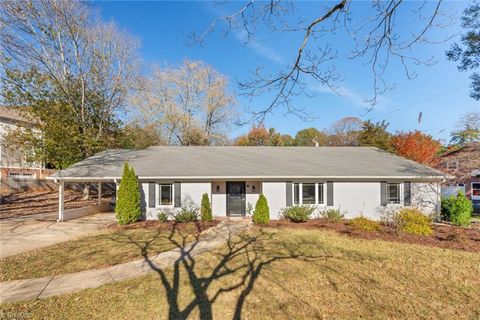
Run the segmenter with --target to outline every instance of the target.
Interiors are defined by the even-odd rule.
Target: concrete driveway
[[[0,258],[2,258],[24,252],[44,247],[94,232],[95,230],[106,226],[115,222],[115,214],[111,212],[99,213],[64,222],[56,222],[58,215],[55,213],[43,214],[0,220]]]

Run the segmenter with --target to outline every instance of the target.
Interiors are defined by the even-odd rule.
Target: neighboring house
[[[142,209],[146,219],[156,219],[160,210],[174,211],[183,206],[200,207],[202,194],[207,193],[211,200],[213,215],[219,217],[245,216],[249,205],[254,206],[261,192],[267,198],[272,219],[279,219],[283,208],[297,204],[313,205],[319,211],[328,208],[337,208],[346,213],[347,218],[361,215],[378,220],[387,207],[418,206],[428,212],[439,214],[440,184],[444,178],[444,173],[372,147],[212,147],[151,147],[144,150],[109,150],[95,155],[49,177],[59,183],[60,198],[59,221],[65,220],[62,202],[65,182],[120,182],[125,161],[133,166],[141,184]]]
[[[448,180],[442,187],[442,195],[447,196],[452,194],[456,194],[460,191],[464,192],[468,198],[472,201],[476,212],[480,214],[480,142],[471,143],[457,149],[448,151],[440,156],[440,160],[436,168],[454,177]]]
[[[45,172],[43,165],[40,163],[26,161],[27,157],[25,153],[29,150],[20,150],[7,146],[5,142],[5,138],[8,133],[15,130],[19,127],[28,127],[33,128],[36,123],[26,117],[15,108],[10,107],[0,106],[0,191],[4,191],[7,189],[13,189],[27,185],[30,181],[44,178]]]

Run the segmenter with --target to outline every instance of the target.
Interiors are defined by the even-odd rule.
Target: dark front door
[[[245,215],[245,182],[227,182],[227,216],[241,216]]]

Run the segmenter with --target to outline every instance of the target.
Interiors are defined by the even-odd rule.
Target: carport
[[[114,182],[118,186],[117,180],[105,179],[93,179],[89,180],[81,179],[64,179],[53,176],[46,178],[53,180],[58,186],[58,197],[59,201],[58,212],[58,217],[57,221],[62,222],[92,214],[102,212],[107,212],[112,210],[112,204],[109,202],[102,202],[102,188],[104,183],[109,182]],[[97,187],[97,205],[93,206],[65,210],[65,185],[70,182],[73,183],[96,183]]]
[[[105,184],[115,184],[114,189],[116,195],[122,174],[124,163],[139,157],[143,151],[127,150],[105,150],[85,159],[66,169],[61,170],[46,179],[54,181],[58,186],[59,198],[58,221],[66,221],[87,215],[99,212],[106,212],[112,210],[112,202],[115,202],[115,196],[110,203],[102,202],[102,188],[104,189]],[[65,186],[70,183],[87,183],[96,184],[99,191],[97,205],[78,209],[65,209]]]

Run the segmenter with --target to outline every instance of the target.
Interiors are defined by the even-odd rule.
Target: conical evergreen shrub
[[[260,194],[259,198],[256,203],[254,212],[252,217],[254,222],[254,223],[261,224],[266,224],[268,223],[270,218],[269,215],[269,210],[268,203],[266,197],[262,194]]]
[[[202,197],[201,206],[201,217],[202,221],[206,221],[210,222],[213,220],[211,207],[208,194],[206,193],[204,193]]]
[[[127,161],[124,165],[123,173],[117,195],[117,199],[115,209],[116,217],[119,224],[123,225],[132,223],[138,221],[141,215],[140,194],[140,188],[138,180],[133,167],[129,167]]]

